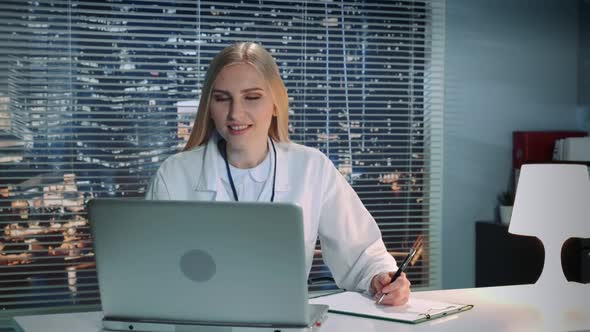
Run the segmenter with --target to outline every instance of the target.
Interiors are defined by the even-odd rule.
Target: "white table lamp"
[[[545,251],[545,262],[542,273],[536,283],[547,286],[554,286],[567,283],[561,266],[561,248],[565,241],[572,237],[590,238],[590,182],[587,166],[583,165],[563,164],[532,164],[522,166],[519,179],[509,230],[513,234],[535,236],[543,243]]]

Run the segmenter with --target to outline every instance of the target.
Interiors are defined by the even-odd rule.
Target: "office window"
[[[416,289],[438,288],[440,269],[440,220],[444,1],[243,1],[239,2],[123,0],[98,1],[74,0],[2,1],[0,7],[0,224],[3,231],[0,243],[0,308],[7,310],[46,308],[95,308],[100,304],[85,202],[94,197],[143,197],[149,180],[162,161],[182,148],[191,130],[205,70],[211,58],[226,45],[238,41],[258,41],[275,56],[290,95],[290,128],[293,141],[323,150],[352,185],[381,228],[388,249],[399,260],[420,236],[424,239],[423,251],[408,273]],[[310,289],[333,288],[319,248],[310,277]]]

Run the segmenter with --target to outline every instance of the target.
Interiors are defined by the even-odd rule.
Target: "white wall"
[[[473,287],[475,283],[475,222],[479,220],[494,220],[495,195],[507,188],[511,172],[512,130],[544,130],[579,129],[577,105],[578,0],[447,0],[445,74],[445,113],[443,195],[443,288]]]

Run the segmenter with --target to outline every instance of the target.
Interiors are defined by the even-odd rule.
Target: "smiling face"
[[[219,134],[227,141],[228,150],[244,152],[252,151],[248,154],[266,154],[268,133],[275,109],[272,96],[264,77],[252,66],[246,63],[237,63],[225,67],[218,75],[214,83],[209,107],[211,117]]]

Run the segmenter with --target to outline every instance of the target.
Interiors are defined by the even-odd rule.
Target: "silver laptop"
[[[267,330],[272,331],[310,331],[318,328],[326,317],[327,307],[308,304],[304,247],[302,212],[298,206],[285,203],[269,203],[160,201],[117,199],[95,199],[89,202],[89,214],[94,242],[101,300],[104,314],[103,326],[109,330],[160,331],[203,331],[204,326],[209,331]]]

